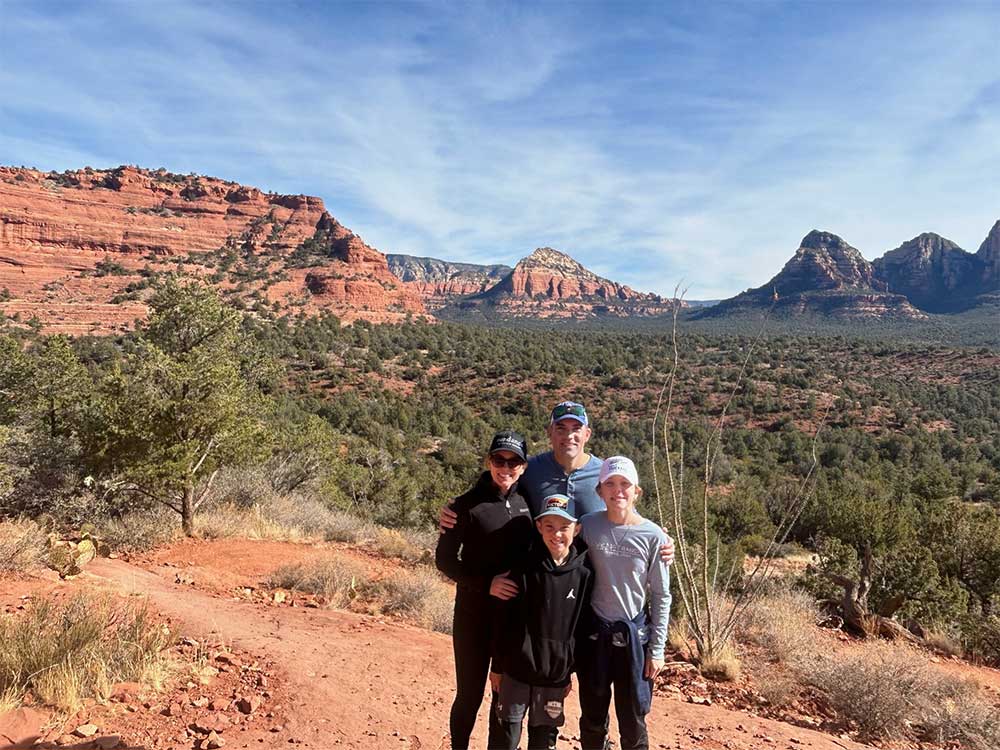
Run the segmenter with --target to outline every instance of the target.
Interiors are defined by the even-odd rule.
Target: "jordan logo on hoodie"
[[[570,590],[566,598],[567,599],[575,599],[575,589],[570,589]]]

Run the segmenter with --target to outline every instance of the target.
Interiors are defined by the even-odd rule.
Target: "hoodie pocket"
[[[547,682],[561,681],[572,671],[574,656],[573,641],[568,641],[543,638],[538,638],[534,645],[534,660],[539,676]]]

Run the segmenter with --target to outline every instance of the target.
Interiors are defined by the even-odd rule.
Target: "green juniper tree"
[[[134,349],[115,365],[102,385],[100,412],[102,428],[93,432],[99,443],[89,447],[100,475],[120,477],[119,488],[170,507],[180,515],[184,534],[194,534],[196,512],[209,496],[215,477],[222,466],[243,466],[266,455],[267,447],[265,420],[270,404],[261,390],[261,375],[270,369],[255,357],[241,328],[241,315],[223,303],[215,292],[200,285],[169,280],[150,301],[151,316],[138,333]]]

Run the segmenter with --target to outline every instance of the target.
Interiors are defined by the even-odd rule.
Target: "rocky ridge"
[[[492,287],[512,271],[511,267],[502,264],[490,265],[451,262],[427,257],[420,257],[401,254],[386,254],[390,270],[407,285],[419,294],[428,310],[436,310],[462,297],[483,292]]]
[[[385,257],[331,217],[320,198],[302,195],[280,195],[216,178],[123,166],[108,170],[85,169],[59,173],[0,166],[0,291],[0,311],[27,319],[35,316],[49,330],[76,333],[120,331],[145,312],[144,299],[150,278],[158,273],[178,271],[198,275],[244,303],[279,310],[330,311],[346,319],[393,320],[426,311],[418,294],[402,285],[389,270]]]
[[[902,295],[889,292],[886,282],[878,278],[874,266],[865,259],[859,251],[832,233],[813,230],[804,237],[795,253],[779,273],[763,286],[747,291],[698,313],[696,317],[717,317],[750,309],[774,307],[779,314],[798,314],[809,313],[845,319],[866,318],[901,318],[914,319],[927,318],[926,314],[917,309]]]
[[[571,318],[648,316],[667,314],[672,308],[672,301],[655,294],[637,292],[629,287],[599,276],[568,255],[548,247],[543,247],[521,260],[505,278],[484,292],[461,300],[457,305],[462,309],[485,308],[506,317]]]
[[[995,271],[1000,265],[990,255],[991,236],[1000,245],[1000,222],[998,222],[978,253],[974,254],[965,251],[953,242],[933,233],[924,233],[904,243],[873,262],[875,272],[891,291],[903,294],[917,307],[928,312],[953,312],[974,305],[978,296],[999,287]]]

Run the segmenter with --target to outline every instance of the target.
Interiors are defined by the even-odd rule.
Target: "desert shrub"
[[[35,599],[23,613],[0,616],[0,694],[17,700],[28,691],[44,703],[63,709],[74,710],[87,698],[104,697],[112,685],[118,682],[131,681],[159,686],[165,675],[168,662],[164,651],[170,642],[169,633],[152,619],[145,608],[129,606],[91,595],[80,595],[65,603],[57,603],[49,599]]]
[[[804,592],[778,587],[751,602],[738,632],[739,639],[753,643],[765,649],[774,661],[787,663],[802,659],[817,651],[817,638],[815,627],[818,617],[818,610],[812,597]]]
[[[756,692],[767,701],[769,705],[780,708],[790,705],[799,695],[803,686],[800,680],[794,672],[780,665],[770,664],[755,665],[752,671]]]
[[[808,680],[822,692],[837,715],[857,725],[863,736],[870,738],[896,738],[904,736],[906,729],[925,682],[924,678],[925,662],[912,652],[885,643],[874,643],[858,648],[852,653],[818,661],[809,667]]]
[[[931,631],[925,634],[925,644],[933,650],[938,652],[947,656],[956,656],[960,657],[964,654],[961,644],[953,637],[948,633],[941,631]]]
[[[974,683],[946,673],[932,665],[925,656],[909,648],[885,643],[870,643],[858,648],[848,655],[820,661],[810,668],[808,678],[827,698],[838,715],[855,723],[866,737],[887,739],[905,737],[910,731],[936,742],[957,741],[961,747],[993,749],[1000,743],[1000,712],[990,705]]]
[[[272,588],[282,588],[322,596],[331,607],[345,607],[358,597],[371,589],[371,577],[361,564],[350,560],[339,558],[327,558],[312,561],[281,566],[272,573],[267,585]]]
[[[136,511],[114,519],[106,519],[98,523],[98,537],[104,541],[112,551],[129,553],[147,551],[170,542],[178,537],[175,514],[162,506],[143,511]]]
[[[961,747],[970,750],[992,750],[1000,746],[1000,711],[984,699],[976,683],[943,674],[932,674],[929,679],[925,694],[920,702],[920,711],[917,719],[920,732],[924,739],[940,744],[955,742]]]
[[[437,632],[450,633],[452,628],[453,612],[453,592],[432,569],[421,566],[410,572],[400,572],[379,582],[377,589],[384,612],[399,614]]]
[[[325,519],[324,540],[334,542],[357,543],[374,535],[374,527],[368,522],[356,516],[337,510],[329,510]]]
[[[43,531],[34,521],[23,520],[0,521],[0,575],[25,572],[40,563],[46,553],[46,537]]]

